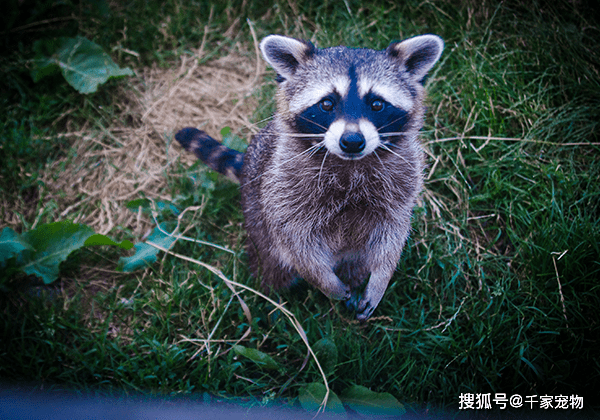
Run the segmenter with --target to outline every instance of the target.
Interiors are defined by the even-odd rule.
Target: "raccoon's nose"
[[[362,151],[365,147],[366,143],[364,136],[359,132],[345,132],[342,136],[340,140],[340,147],[344,152],[349,153],[358,153]]]

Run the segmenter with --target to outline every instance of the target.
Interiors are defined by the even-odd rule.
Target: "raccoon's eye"
[[[378,112],[384,109],[384,102],[380,100],[376,99],[371,103],[371,107],[372,111]]]
[[[320,107],[322,111],[328,112],[332,111],[334,107],[333,102],[329,99],[323,99],[320,103]]]

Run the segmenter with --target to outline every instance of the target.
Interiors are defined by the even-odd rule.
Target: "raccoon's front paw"
[[[323,271],[312,276],[313,279],[318,279],[311,281],[309,276],[308,279],[310,284],[311,283],[323,293],[330,298],[338,300],[346,300],[350,298],[351,294],[350,286],[344,283],[335,275],[333,271],[323,270]]]
[[[375,309],[375,305],[374,307],[369,300],[363,299],[358,303],[358,305],[356,308],[356,319],[360,321],[364,321],[370,317]]]
[[[340,300],[344,300],[346,301],[351,298],[351,290],[349,286],[341,282],[337,285],[328,292],[328,296],[333,299]]]
[[[362,294],[355,290],[352,294],[350,298],[345,303],[348,310],[355,312],[356,320],[363,321],[369,318],[373,312],[375,308],[371,303],[371,302],[367,297],[366,300]]]
[[[361,295],[361,293],[357,290],[353,290],[349,299],[348,298],[345,302],[346,307],[349,311],[356,312],[360,301]]]

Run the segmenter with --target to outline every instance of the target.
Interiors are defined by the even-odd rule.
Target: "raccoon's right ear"
[[[280,81],[293,77],[299,65],[306,62],[313,56],[316,51],[316,47],[311,42],[278,35],[269,35],[261,41],[260,46],[264,59],[272,66],[279,76]]]

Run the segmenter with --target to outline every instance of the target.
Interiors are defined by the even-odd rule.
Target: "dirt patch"
[[[195,159],[181,149],[173,138],[178,129],[188,126],[198,127],[219,138],[219,131],[228,125],[237,134],[246,139],[259,129],[249,120],[258,105],[254,94],[265,68],[263,62],[250,54],[238,51],[221,58],[200,64],[202,53],[182,57],[178,67],[165,70],[157,67],[138,70],[138,78],[133,88],[124,89],[120,108],[123,112],[104,130],[97,128],[64,134],[75,138],[68,156],[52,163],[47,169],[42,179],[49,193],[46,200],[52,199],[59,204],[57,219],[68,219],[91,226],[99,233],[108,234],[117,226],[141,233],[151,223],[125,208],[126,202],[136,198],[145,197],[170,200],[167,183],[170,166],[179,159],[190,163]]]

